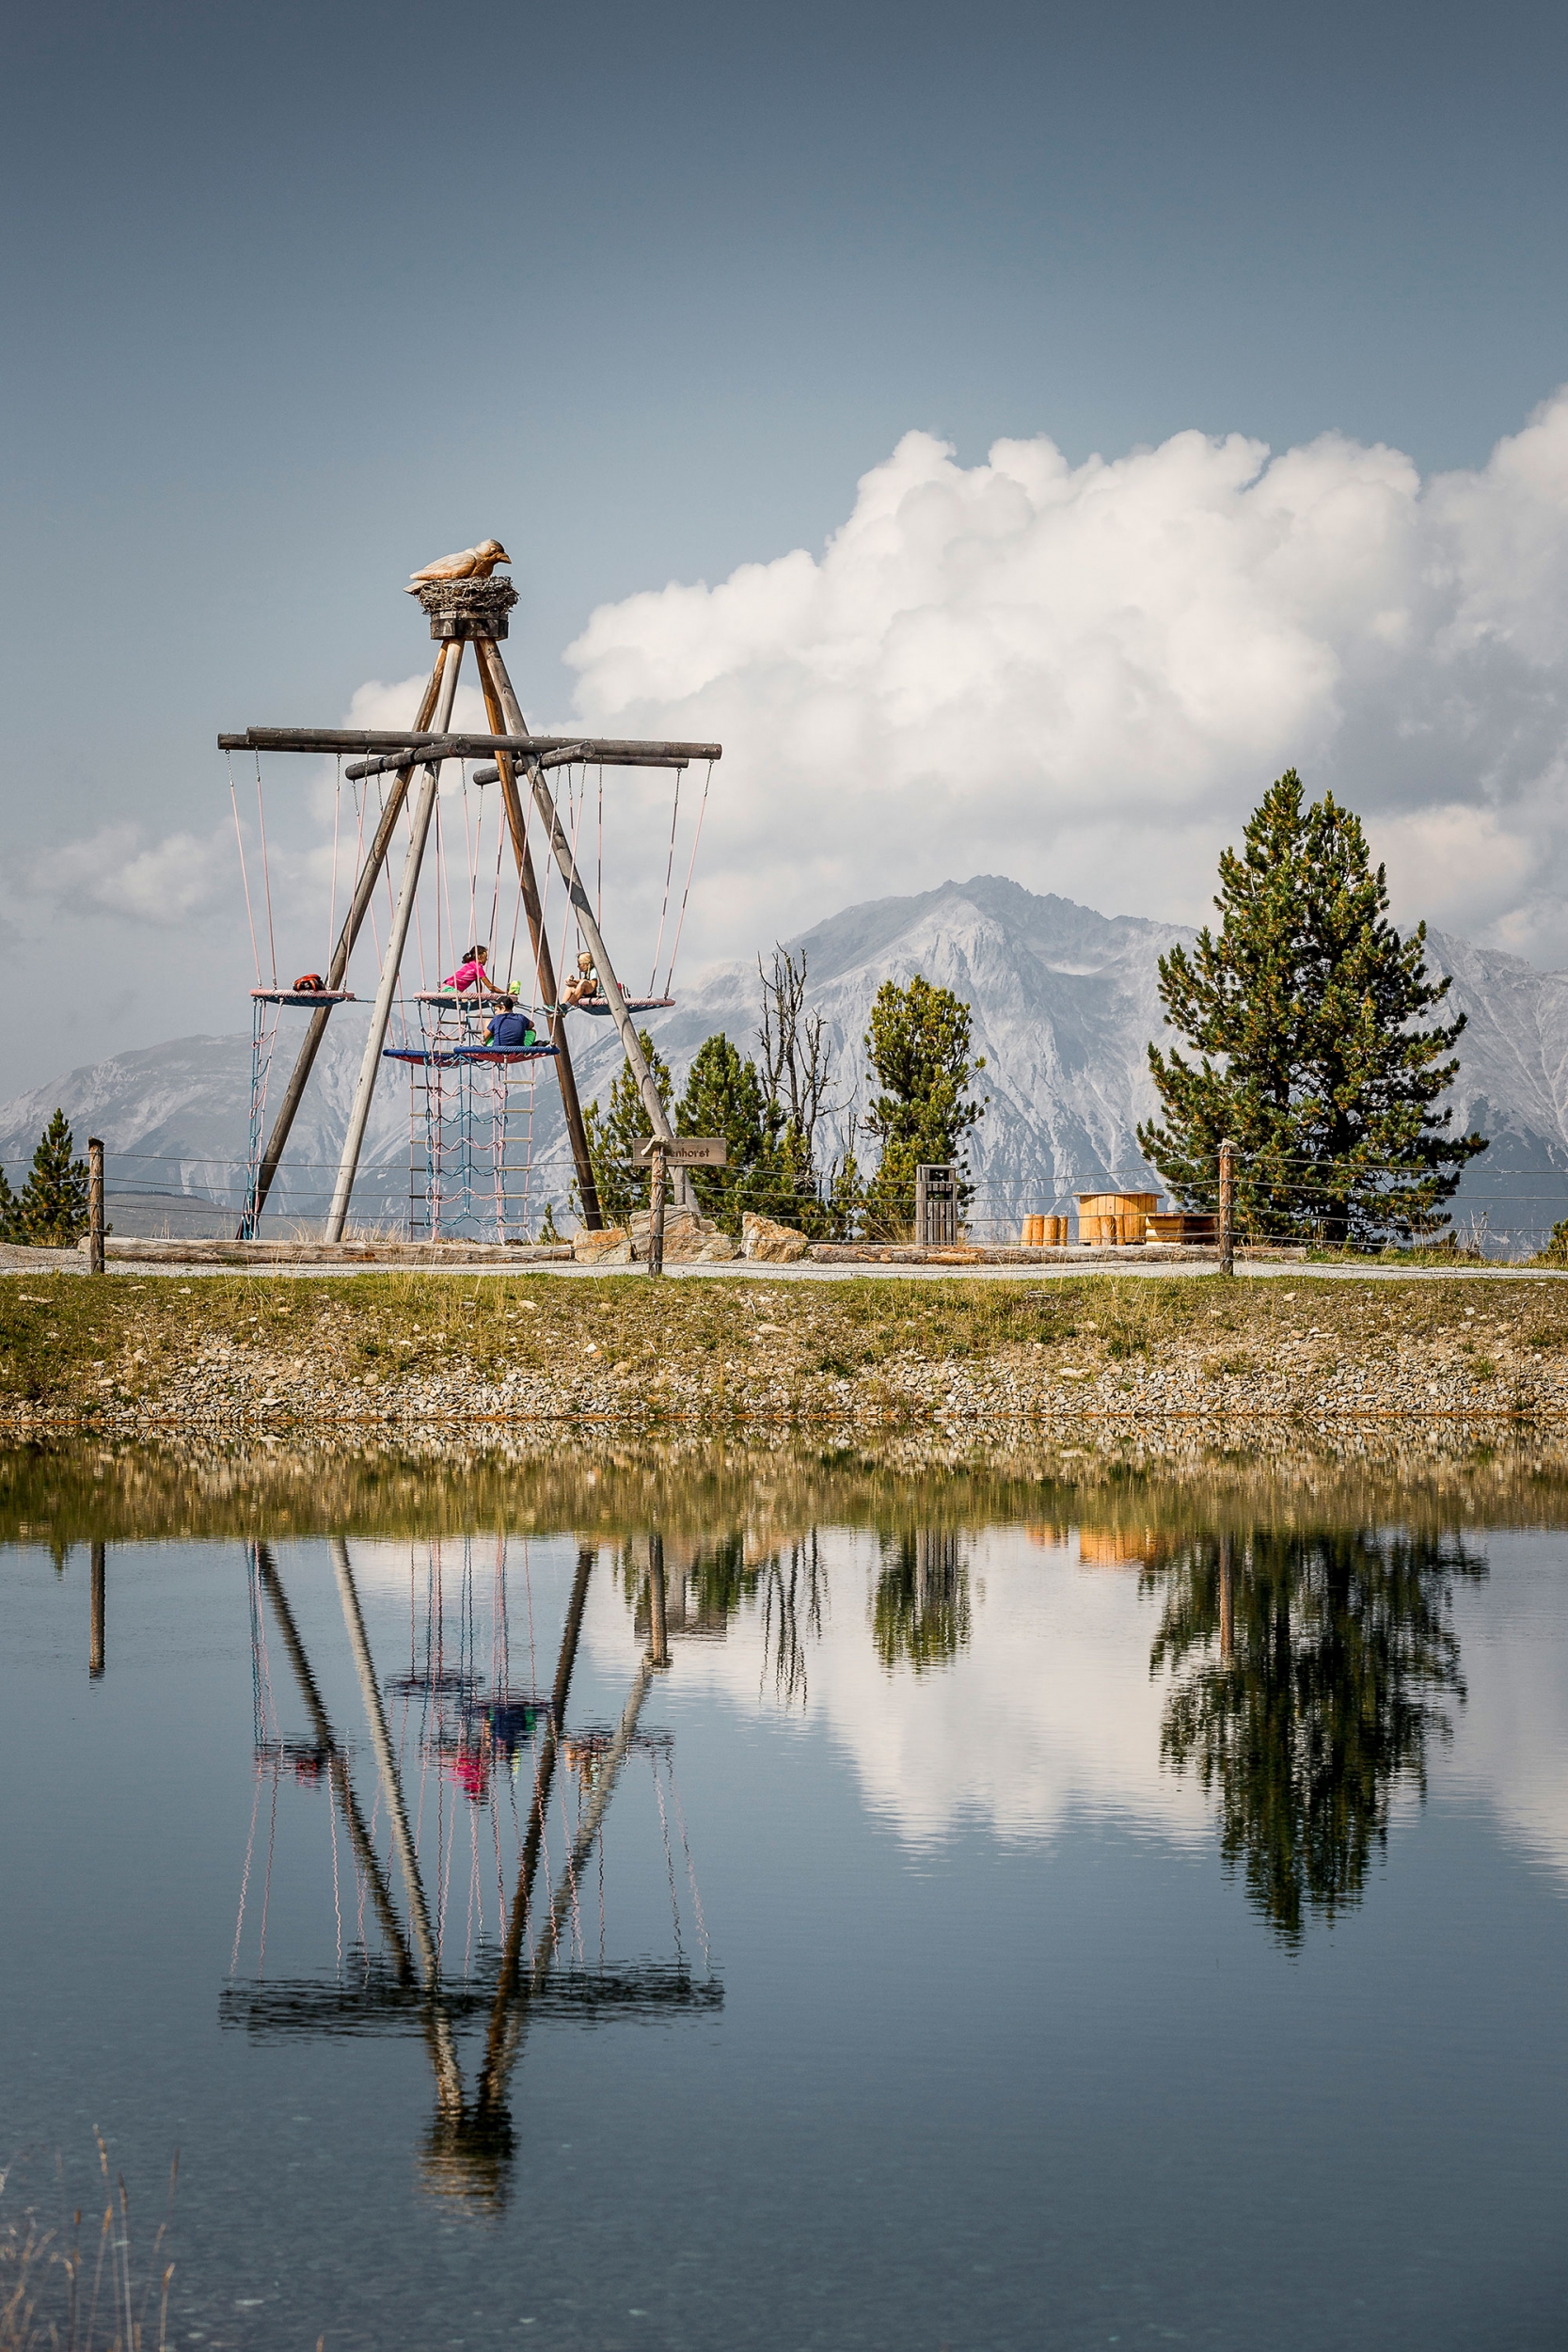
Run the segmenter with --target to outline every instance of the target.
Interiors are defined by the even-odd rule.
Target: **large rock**
[[[736,1243],[711,1221],[689,1209],[667,1208],[664,1225],[664,1258],[666,1264],[721,1263],[736,1256]],[[632,1255],[639,1262],[646,1262],[649,1246],[650,1215],[641,1210],[629,1220]]]
[[[633,1257],[632,1237],[625,1228],[609,1228],[596,1232],[583,1229],[573,1236],[572,1252],[575,1262],[595,1265],[631,1263]]]
[[[748,1211],[743,1215],[742,1227],[741,1255],[747,1259],[771,1263],[791,1263],[806,1257],[809,1245],[806,1236],[795,1228]]]

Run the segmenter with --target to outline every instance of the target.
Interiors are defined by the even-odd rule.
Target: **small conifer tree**
[[[606,1104],[589,1104],[583,1114],[590,1160],[601,1210],[609,1226],[625,1226],[635,1211],[649,1206],[652,1172],[634,1158],[637,1143],[650,1136],[654,1129],[630,1065],[624,1065],[611,1085]],[[639,1031],[640,1042],[667,1113],[672,1094],[671,1073],[646,1031]]]
[[[758,1209],[768,1215],[787,1216],[787,1209],[777,1205],[776,1137],[768,1116],[770,1108],[755,1064],[719,1032],[706,1039],[692,1059],[684,1091],[676,1105],[673,1123],[680,1136],[722,1136],[726,1145],[726,1165],[718,1168],[696,1168],[690,1171],[701,1212],[737,1237],[745,1209]]]
[[[1219,1143],[1228,1136],[1238,1146],[1236,1211],[1240,1229],[1269,1238],[1316,1238],[1336,1246],[1420,1237],[1447,1223],[1438,1207],[1456,1190],[1465,1163],[1487,1147],[1483,1137],[1449,1135],[1451,1111],[1432,1108],[1460,1067],[1451,1053],[1465,1018],[1421,1027],[1419,1019],[1446,998],[1450,981],[1427,978],[1424,922],[1404,939],[1388,921],[1385,868],[1371,868],[1361,821],[1329,796],[1305,809],[1301,780],[1291,770],[1271,787],[1247,825],[1242,854],[1228,849],[1220,860],[1219,929],[1159,960],[1160,992],[1167,1021],[1196,1050],[1196,1062],[1148,1047],[1163,1115],[1138,1130],[1140,1147],[1184,1203],[1213,1207]]]
[[[16,1221],[22,1239],[34,1247],[68,1248],[87,1232],[88,1220],[88,1175],[85,1160],[72,1158],[73,1135],[61,1108],[57,1108],[42,1135],[33,1159],[32,1169],[16,1204]]]
[[[935,988],[917,973],[905,988],[885,980],[875,998],[864,1046],[881,1090],[872,1104],[863,1124],[881,1143],[881,1159],[865,1193],[865,1228],[869,1234],[892,1239],[912,1230],[916,1167],[957,1162],[960,1168],[959,1206],[966,1207],[973,1197],[964,1152],[965,1138],[983,1115],[986,1103],[966,1100],[971,1080],[986,1065],[983,1057],[971,1063],[972,1023],[969,1007],[945,989]]]
[[[4,1168],[0,1167],[0,1243],[15,1243],[21,1240],[19,1206],[16,1196],[5,1173]]]

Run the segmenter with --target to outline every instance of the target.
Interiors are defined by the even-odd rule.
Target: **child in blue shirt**
[[[536,1032],[527,1016],[516,1011],[516,999],[509,994],[503,996],[486,1029],[485,1043],[488,1048],[504,1051],[521,1051],[536,1043]]]

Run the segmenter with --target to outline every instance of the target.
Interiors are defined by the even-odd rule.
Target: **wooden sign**
[[[664,1144],[655,1137],[643,1138],[636,1147],[635,1156],[640,1165],[650,1166],[656,1149],[662,1150],[667,1165],[721,1167],[727,1164],[727,1148],[724,1138],[682,1136]]]

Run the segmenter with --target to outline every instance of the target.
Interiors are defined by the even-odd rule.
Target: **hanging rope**
[[[342,760],[341,753],[337,757],[334,808],[334,825],[327,953],[325,969],[329,970],[336,943],[336,901],[338,882],[341,804],[342,786]]]
[[[542,818],[541,856],[535,871],[543,870],[544,882],[539,896],[538,943],[535,954],[535,994],[541,1006],[554,1002],[560,987],[560,974],[556,975],[555,989],[546,992],[543,976],[544,962],[548,947],[549,901],[555,863]],[[523,804],[524,848],[531,854],[531,829],[535,812],[531,787]]]
[[[681,1838],[699,1936],[703,1946],[705,1965],[711,1965],[709,1943],[684,1814],[672,1759],[670,1766],[670,1790]]]
[[[363,869],[363,835],[365,809],[368,804],[369,793],[368,787],[362,796],[356,785],[352,787],[356,818],[355,876],[356,886]],[[346,962],[341,980],[346,983],[347,976]]]
[[[232,772],[231,757],[226,754],[237,840],[239,850],[245,897],[256,974],[256,983],[259,990],[262,984],[256,933],[243,841],[243,835],[237,807],[237,792]]]
[[[507,831],[504,806],[498,792],[498,818],[495,868],[493,882],[492,905],[488,936],[494,952],[499,943],[499,900],[503,857]],[[503,985],[511,989],[513,968],[512,958],[509,950]],[[516,915],[515,911],[513,930],[513,943],[515,939]],[[519,879],[517,900],[519,908],[521,896]],[[483,821],[483,801],[481,806],[481,832]]]
[[[329,1756],[327,1761],[329,1781],[327,1812],[331,1841],[333,1891],[336,1932],[337,1977],[341,1983],[342,1977],[343,1948],[343,1927],[341,1896],[336,1804],[332,1801],[335,1794],[329,1784],[335,1768],[335,1760]]]
[[[370,898],[367,910],[371,922],[378,978],[382,968],[382,952],[380,947],[375,896],[373,890]],[[377,792],[378,807],[378,825],[383,813],[381,789],[378,785]],[[405,1032],[404,1042],[407,1043]],[[367,803],[369,796],[368,790],[366,796]]]
[[[420,977],[419,983],[420,992],[426,992],[431,984],[427,976],[422,933],[422,918],[419,894],[416,890],[414,900],[414,919]],[[404,796],[404,812],[408,829],[408,837],[411,846],[414,833],[414,814],[411,796]],[[407,1013],[405,1009],[404,1014],[404,1040],[407,1041]],[[437,935],[436,969],[439,977],[439,935]],[[390,901],[390,875],[388,870],[388,897]],[[437,907],[437,934],[439,934],[439,911]]]
[[[256,755],[256,778],[261,840],[272,971],[272,985],[276,989],[277,985],[277,972],[270,889],[270,863],[265,833],[261,756],[259,751]]]
[[[597,770],[597,801],[598,806],[597,828],[597,882],[595,914],[602,933],[603,920],[603,863],[604,842],[604,772],[602,761]]]
[[[480,841],[470,821],[468,763],[465,760],[460,763],[462,804],[468,886],[469,911],[468,938],[477,941],[477,882]],[[482,834],[483,818],[483,800],[479,811],[479,830]]]
[[[508,947],[507,969],[509,977],[515,972],[518,928],[523,911],[523,894],[520,876],[515,898],[513,921]],[[498,845],[498,870],[497,892],[499,901],[500,852],[505,837],[504,828]],[[542,993],[539,986],[536,967],[533,995],[537,998]]]
[[[657,976],[670,898],[678,817],[682,771],[678,768],[674,771],[675,781],[673,803],[672,827],[667,862],[667,871],[659,928],[650,977],[648,993],[651,998],[657,994]]]
[[[568,769],[568,802],[572,816],[570,848],[573,869],[577,871],[578,843],[581,818],[586,804],[586,763],[583,768],[580,792],[574,793],[572,771]],[[569,891],[564,914],[560,963],[558,969],[558,986],[566,962],[566,941],[572,919],[572,907]]]
[[[685,1971],[686,1958],[681,1932],[680,1910],[663,1788],[660,1776],[657,1750],[649,1750],[667,1870],[677,1965]]]
[[[436,879],[436,961],[439,985],[439,962],[444,960],[441,947],[441,915],[444,903],[448,938],[454,948],[456,932],[452,922],[450,895],[450,876],[444,852],[440,799],[437,793],[435,808],[435,834]],[[453,960],[455,972],[457,960],[454,953]]]
[[[707,764],[702,799],[682,899],[676,932],[663,993],[667,995],[673,993],[673,976],[684,925],[700,837],[706,808],[712,771],[712,761]]]

